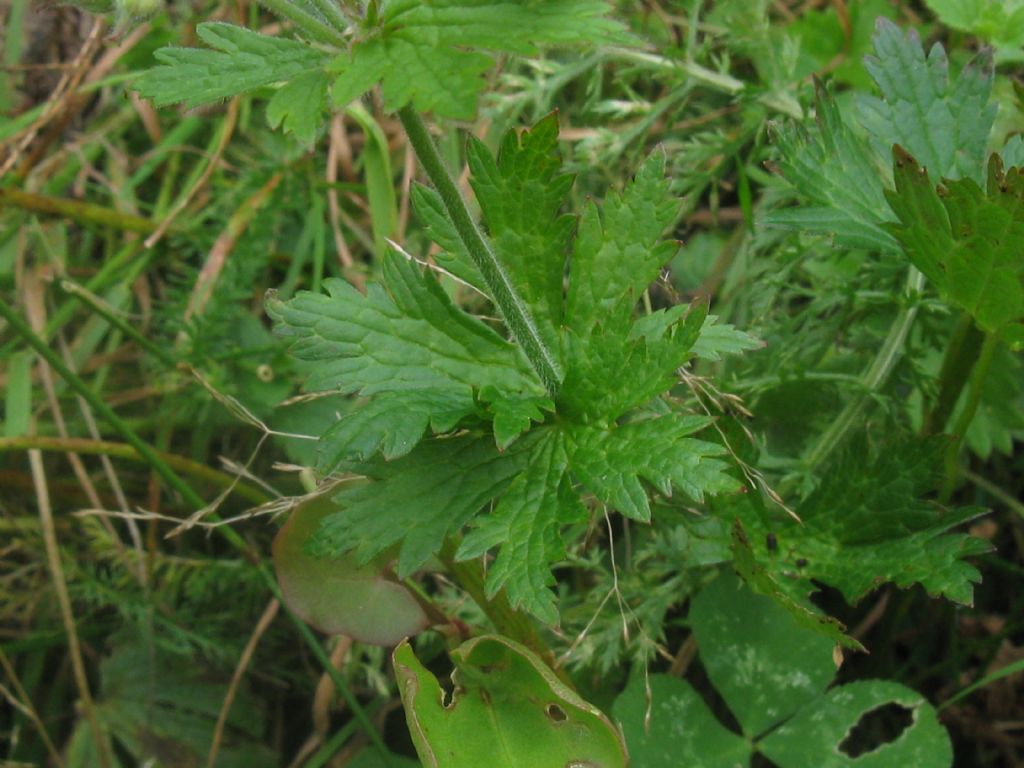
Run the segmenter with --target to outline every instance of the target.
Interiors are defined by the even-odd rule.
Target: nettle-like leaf
[[[952,747],[934,709],[923,697],[902,685],[880,681],[863,681],[828,689],[835,672],[832,642],[800,626],[774,600],[754,594],[731,573],[723,573],[692,600],[689,619],[707,676],[740,725],[742,736],[724,728],[689,682],[665,675],[651,675],[649,700],[641,676],[635,676],[613,705],[613,715],[621,725],[633,762],[646,768],[674,768],[680,765],[717,766],[748,766],[755,753],[762,753],[782,768],[869,766],[917,765],[941,768],[952,764]],[[890,703],[911,711],[911,723],[889,743],[871,743],[872,736],[854,737],[854,728],[863,717]]]
[[[889,195],[890,204],[900,219],[891,229],[911,260],[932,283],[945,300],[969,313],[981,329],[989,333],[1005,331],[1011,339],[1024,341],[1024,234],[1024,169],[1018,167],[1004,172],[1000,156],[994,153],[990,159],[987,187],[984,191],[972,179],[944,180],[936,186],[926,169],[898,145],[894,151],[896,191]]]
[[[722,445],[696,436],[711,420],[685,415],[660,397],[678,381],[678,372],[699,346],[710,359],[759,346],[755,338],[707,319],[707,305],[679,306],[636,318],[637,301],[677,249],[661,239],[679,210],[669,193],[662,154],[653,155],[621,193],[611,194],[602,209],[590,202],[573,242],[572,219],[560,213],[572,179],[561,172],[554,116],[530,131],[506,136],[495,159],[480,142],[470,146],[471,181],[480,202],[484,223],[512,285],[522,295],[565,375],[558,393],[547,394],[515,345],[455,306],[432,274],[393,252],[385,259],[382,282],[370,286],[366,296],[340,281],[326,283],[330,296],[301,293],[288,302],[267,301],[279,333],[297,339],[292,353],[317,365],[307,387],[357,393],[370,399],[333,426],[322,439],[319,466],[324,473],[340,469],[365,475],[374,482],[349,488],[338,496],[342,511],[325,519],[315,545],[325,554],[352,549],[364,562],[399,544],[398,573],[403,577],[423,565],[449,535],[471,526],[456,555],[462,560],[496,552],[485,586],[489,596],[504,588],[513,604],[556,623],[552,567],[566,556],[563,529],[586,519],[585,495],[643,522],[650,519],[649,493],[682,494],[699,503],[708,494],[737,491]],[[429,211],[430,229],[458,262],[458,242],[429,189],[420,191],[418,209]],[[568,261],[570,279],[565,299],[562,288]]]
[[[261,87],[287,81],[322,67],[330,59],[326,54],[299,41],[265,35],[237,26],[220,22],[209,22],[197,25],[197,35],[210,49],[167,47],[157,51],[154,56],[162,65],[147,71],[135,84],[136,91],[159,107],[181,102],[189,108],[220,100]]]
[[[335,104],[344,106],[380,82],[388,110],[397,110],[411,102],[419,110],[453,118],[468,119],[475,115],[478,97],[485,84],[481,75],[492,66],[492,53],[534,55],[543,46],[591,45],[624,40],[623,30],[618,23],[607,18],[610,5],[602,0],[528,0],[521,2],[490,0],[392,0],[382,3],[379,18],[369,19],[347,55],[338,58],[330,68],[337,73],[333,94]]]
[[[823,484],[798,506],[802,524],[788,518],[771,522],[766,511],[756,509],[756,499],[738,499],[729,509],[730,516],[740,518],[757,565],[791,594],[806,596],[815,590],[812,580],[836,587],[852,605],[882,583],[891,582],[905,589],[918,583],[934,596],[941,596],[965,605],[973,604],[973,584],[980,581],[980,572],[965,559],[989,551],[988,542],[948,531],[983,513],[982,509],[971,507],[948,510],[923,498],[936,487],[944,442],[939,440],[883,446],[872,456],[864,444],[855,445],[839,455],[823,473]]]
[[[819,87],[817,98],[817,126],[810,128],[788,126],[776,131],[782,174],[811,205],[769,213],[768,224],[833,236],[843,246],[881,251],[899,251],[899,245],[887,226],[897,219],[886,200],[885,191],[891,188],[889,159],[894,142],[903,146],[923,164],[935,178],[969,178],[981,183],[984,173],[985,148],[995,116],[995,106],[989,104],[993,75],[990,61],[984,56],[964,67],[956,81],[950,81],[946,53],[939,43],[926,56],[915,31],[903,31],[887,19],[879,18],[873,40],[875,55],[864,62],[880,92],[880,97],[857,93],[856,117],[871,140],[866,144],[827,92]]]

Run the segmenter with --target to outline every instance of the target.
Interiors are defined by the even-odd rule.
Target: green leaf
[[[803,524],[785,518],[770,526],[747,500],[735,500],[728,514],[741,517],[758,563],[779,582],[809,593],[811,579],[836,587],[851,604],[887,581],[905,588],[919,582],[932,596],[942,596],[965,605],[972,604],[973,583],[980,580],[980,573],[965,559],[989,551],[988,542],[947,531],[983,513],[977,507],[948,510],[922,498],[936,487],[944,444],[943,439],[921,443],[909,442],[885,445],[870,453],[864,444],[857,444],[838,455],[823,473],[821,486],[797,507]],[[776,545],[770,548],[766,543],[769,532]]]
[[[321,474],[332,474],[342,463],[369,459],[379,451],[385,459],[397,458],[410,452],[422,438],[428,427],[435,433],[449,432],[464,417],[476,411],[472,396],[461,390],[418,390],[410,392],[382,393],[360,408],[351,410],[321,436],[316,467]]]
[[[471,171],[471,182],[498,256],[516,289],[531,307],[532,315],[549,347],[558,348],[557,329],[561,324],[563,308],[563,284],[568,248],[576,220],[559,212],[573,183],[573,176],[562,173],[561,159],[557,151],[558,117],[553,113],[522,134],[510,130],[505,136],[496,161],[483,143],[474,138],[470,141],[467,158]]]
[[[417,0],[394,0],[384,5],[378,24],[365,32],[364,38],[356,41],[349,54],[336,60],[331,67],[338,75],[334,92],[335,104],[347,104],[380,81],[388,110],[396,111],[412,101],[417,110],[451,118],[470,119],[475,115],[479,93],[485,88],[481,75],[492,66],[492,53],[534,55],[543,46],[592,45],[625,40],[619,23],[605,18],[610,9],[608,3],[600,0],[551,0],[520,2],[493,0],[434,0],[426,4]]]
[[[326,105],[327,81],[322,71],[314,71],[300,74],[280,88],[269,101],[266,110],[268,124],[273,129],[283,126],[284,130],[294,134],[297,140],[308,147],[313,147]]]
[[[480,397],[493,417],[493,430],[497,447],[502,451],[513,443],[519,436],[528,430],[533,422],[542,423],[545,419],[544,412],[554,412],[555,405],[549,398],[540,396],[522,396],[508,397],[494,387],[484,387],[480,393]]]
[[[663,234],[674,222],[679,210],[679,201],[670,194],[670,182],[665,176],[665,155],[656,151],[644,164],[622,193],[609,195],[601,212],[594,203],[588,203],[580,222],[572,254],[566,310],[566,324],[579,337],[586,339],[595,327],[613,317],[632,314],[632,307],[676,252],[678,244],[661,240]]]
[[[755,737],[792,714],[825,691],[835,672],[832,656],[833,643],[820,635],[798,627],[791,616],[770,598],[756,595],[730,572],[724,572],[693,599],[689,619],[701,653],[701,660],[710,679],[739,721],[745,735]]]
[[[440,547],[446,536],[464,526],[484,505],[500,495],[525,465],[528,441],[519,441],[503,453],[496,449],[493,439],[464,436],[426,440],[406,456],[389,462],[379,461],[353,467],[375,481],[344,490],[335,497],[342,511],[325,519],[315,539],[317,554],[332,554],[354,549],[360,562],[366,562],[401,541],[397,573],[403,579],[422,566]]]
[[[896,191],[888,196],[900,222],[890,229],[903,246],[909,258],[935,286],[944,299],[969,313],[983,330],[990,333],[1020,325],[1024,320],[1024,254],[1019,246],[1024,239],[1024,169],[1003,170],[999,154],[990,159],[987,193],[971,180],[945,181],[936,187],[925,169],[901,147],[894,148]]]
[[[560,411],[585,423],[607,424],[634,408],[648,403],[656,396],[668,390],[678,379],[678,370],[692,355],[692,350],[698,340],[706,317],[707,305],[701,302],[661,310],[634,322],[628,312],[632,304],[631,299],[624,299],[618,310],[612,312],[584,338],[568,328],[563,334],[563,357],[567,372],[557,399]]]
[[[889,768],[893,766],[925,766],[941,768],[952,765],[953,757],[949,736],[938,720],[935,710],[921,695],[901,685],[885,681],[872,680],[854,682],[834,689],[768,735],[760,744],[761,751],[782,768],[799,768],[810,764],[822,768]],[[896,738],[854,758],[840,749],[862,717],[890,703],[911,710],[913,722]]]
[[[346,635],[360,642],[390,646],[426,628],[429,623],[423,609],[409,590],[388,575],[386,557],[362,566],[356,565],[353,556],[318,558],[307,553],[304,546],[324,517],[337,513],[338,507],[325,497],[317,497],[298,506],[278,533],[273,543],[273,560],[285,604],[302,619],[325,633]]]
[[[594,768],[625,768],[628,760],[619,733],[596,707],[592,706],[558,680],[549,667],[531,651],[503,637],[485,636],[471,639],[452,652],[454,694],[446,707],[445,694],[434,675],[417,659],[407,641],[394,651],[393,662],[410,732],[420,758],[426,768],[519,768],[523,766],[586,766]]]
[[[917,33],[913,30],[903,31],[887,19],[878,19],[874,41],[876,57],[870,57],[864,62],[883,95],[882,99],[861,94],[859,103],[862,124],[872,138],[880,157],[887,157],[894,143],[902,145],[924,165],[933,178],[972,179],[981,184],[984,176],[985,150],[997,108],[988,104],[992,83],[992,66],[983,54],[977,64],[965,66],[956,81],[950,82],[946,53],[940,44],[935,44],[926,58]]]
[[[779,165],[785,178],[813,205],[793,210],[772,211],[765,220],[769,225],[821,234],[834,234],[838,243],[849,247],[894,252],[898,247],[891,235],[885,231],[883,224],[894,219],[884,197],[882,164],[868,146],[845,125],[833,96],[820,86],[816,93],[816,125],[812,128],[792,124],[776,129],[773,134],[781,154]]]
[[[1021,50],[1024,45],[1024,3],[1019,0],[925,0],[925,4],[938,16],[942,23],[954,29],[972,34],[997,47],[997,60],[1008,61],[1020,61],[1024,56]]]
[[[724,727],[709,709],[702,698],[687,682],[665,674],[650,675],[648,682],[650,695],[649,702],[643,676],[635,673],[612,707],[613,718],[620,724],[633,765],[645,768],[719,768],[749,765],[751,750],[747,740]],[[648,707],[651,711],[648,725]]]
[[[727,453],[722,446],[688,437],[713,422],[709,417],[670,414],[662,417],[631,422],[607,429],[580,426],[571,432],[570,465],[575,476],[602,501],[628,517],[645,522],[650,520],[648,493],[640,479],[646,480],[664,496],[671,496],[674,488],[698,502],[703,501],[704,493],[734,492],[740,488],[740,483],[725,473],[730,465],[717,458]]]
[[[1018,134],[1010,139],[1003,148],[1000,153],[1005,168],[1017,168],[1024,167],[1024,137]]]
[[[501,547],[487,574],[486,589],[489,599],[504,587],[513,607],[520,607],[550,624],[558,623],[558,614],[553,594],[548,588],[554,581],[550,566],[566,555],[560,530],[562,526],[585,519],[585,511],[567,475],[568,460],[563,433],[554,428],[541,431],[525,457],[525,467],[505,491],[493,512],[476,520],[474,529],[467,534],[457,554],[459,560],[474,558],[495,547]]]
[[[692,347],[693,357],[713,361],[719,361],[725,356],[763,348],[766,344],[756,337],[736,328],[732,324],[720,323],[715,315],[708,315],[703,324],[699,337]]]
[[[7,383],[5,387],[3,433],[6,438],[20,437],[29,433],[32,420],[32,367],[37,355],[30,351],[12,353],[7,368]]]
[[[275,321],[277,334],[299,339],[291,348],[295,357],[319,362],[306,384],[312,390],[336,389],[368,395],[381,392],[434,391],[469,392],[474,388],[490,385],[509,391],[541,394],[542,390],[517,348],[479,321],[458,309],[432,276],[399,254],[390,251],[383,263],[383,284],[372,283],[365,297],[349,284],[337,279],[325,281],[329,296],[302,292],[286,303],[269,294],[265,308]]]
[[[220,100],[261,87],[288,81],[300,75],[321,69],[328,58],[318,50],[298,41],[263,35],[241,27],[219,22],[210,22],[197,25],[197,35],[214,50],[167,47],[157,51],[155,57],[162,65],[149,70],[136,82],[135,87],[142,96],[152,100],[157,107],[181,102],[192,107]],[[294,109],[296,94],[292,93],[277,103],[276,110],[283,115],[289,102]],[[308,116],[302,119],[304,131]]]

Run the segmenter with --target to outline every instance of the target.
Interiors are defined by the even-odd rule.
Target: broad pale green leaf
[[[991,63],[983,57],[980,61],[963,69],[955,82],[950,82],[947,56],[941,45],[935,44],[926,57],[917,33],[913,30],[904,31],[887,19],[879,19],[874,40],[875,56],[866,59],[866,65],[882,94],[882,99],[862,95],[859,101],[862,124],[872,138],[880,157],[887,157],[894,143],[903,146],[925,166],[932,178],[973,179],[979,184],[983,182],[986,145],[996,113],[996,106],[988,104],[992,82]]]
[[[645,522],[650,520],[648,492],[640,480],[648,481],[662,495],[671,496],[674,489],[680,491],[696,501],[703,501],[704,493],[736,492],[741,484],[728,474],[729,464],[719,458],[727,452],[722,446],[689,436],[712,423],[709,417],[671,414],[661,417],[631,422],[611,428],[580,427],[571,432],[570,467],[577,478],[602,501],[626,516]]]
[[[979,326],[987,332],[1018,329],[1024,320],[1024,250],[1019,246],[1024,240],[1024,168],[1004,172],[999,155],[995,154],[990,159],[987,193],[971,180],[943,181],[937,188],[924,167],[900,147],[894,149],[896,191],[888,196],[900,222],[890,228],[911,260],[934,285],[946,300],[971,314]]]
[[[326,106],[327,88],[327,79],[322,71],[314,71],[301,74],[282,86],[269,101],[266,109],[267,121],[271,128],[282,126],[286,132],[293,133],[298,140],[309,148],[313,145]]]
[[[748,737],[754,737],[791,715],[825,691],[834,674],[832,655],[833,643],[820,635],[800,627],[789,614],[772,599],[754,594],[732,572],[722,572],[717,579],[702,590],[692,602],[689,619],[700,650],[701,659],[709,677],[730,708]]]
[[[322,474],[331,474],[341,463],[367,460],[379,451],[385,459],[397,458],[410,452],[422,438],[429,426],[435,434],[452,430],[459,421],[476,410],[472,396],[463,390],[418,390],[410,392],[381,393],[359,408],[353,409],[321,436],[316,469]]]
[[[410,732],[420,758],[426,768],[522,768],[526,766],[586,766],[590,768],[625,768],[628,760],[619,733],[599,710],[564,685],[544,662],[528,649],[501,636],[485,636],[471,639],[452,652],[454,692],[450,704],[445,704],[446,695],[434,675],[421,664],[406,641],[397,647],[392,658]]]
[[[180,103],[193,107],[223,99],[261,87],[288,81],[302,74],[321,69],[327,60],[327,56],[315,48],[298,41],[264,35],[241,27],[219,22],[210,22],[197,25],[197,34],[211,49],[196,49],[169,47],[158,50],[154,56],[162,65],[147,71],[134,85],[142,96],[151,100],[158,106]]]
[[[542,394],[541,387],[519,350],[483,323],[458,309],[432,276],[402,256],[390,251],[383,264],[384,283],[371,284],[365,297],[349,284],[339,279],[324,281],[329,295],[302,292],[286,303],[269,296],[266,305],[280,335],[297,338],[291,352],[301,359],[318,361],[318,365],[306,383],[308,389],[356,392],[366,395],[382,392],[428,390],[469,391],[490,384],[508,391]]]
[[[417,110],[454,118],[470,119],[475,115],[478,96],[485,84],[480,75],[491,67],[493,53],[535,54],[541,47],[591,45],[626,39],[618,23],[606,18],[610,6],[601,0],[537,0],[522,2],[495,0],[394,0],[383,5],[378,25],[367,30],[364,38],[356,40],[350,52],[331,65],[338,74],[334,95],[336,104],[346,104],[380,81],[388,110],[397,110],[412,101]]]
[[[360,562],[366,562],[396,544],[401,543],[397,571],[403,579],[419,568],[439,549],[446,536],[460,529],[489,502],[499,496],[525,465],[530,440],[519,440],[503,453],[498,451],[492,437],[463,436],[428,439],[407,455],[392,461],[376,461],[353,468],[372,478],[374,482],[346,489],[335,497],[342,511],[325,519],[316,538],[317,553],[331,554],[355,549]]]
[[[812,127],[790,125],[777,129],[774,135],[781,154],[779,166],[784,176],[812,206],[770,212],[765,221],[770,225],[820,234],[832,234],[841,245],[880,251],[897,251],[899,246],[882,225],[894,219],[884,197],[883,166],[869,147],[846,126],[832,95],[819,86],[816,98],[816,124]]]
[[[622,729],[633,766],[651,768],[746,768],[750,763],[751,749],[746,739],[724,727],[689,683],[669,675],[657,674],[649,676],[650,698],[648,702],[643,675],[635,674],[612,706],[612,716]]]
[[[487,595],[491,597],[504,587],[513,606],[522,608],[550,624],[558,623],[558,613],[550,586],[554,581],[550,566],[564,556],[565,551],[560,529],[563,525],[585,519],[585,511],[567,473],[568,460],[564,437],[560,431],[549,428],[540,433],[525,458],[525,467],[507,488],[493,512],[477,518],[474,529],[467,534],[457,555],[460,560],[476,557],[495,547],[500,547],[497,557],[488,570],[486,585]]]
[[[343,634],[361,642],[390,646],[425,629],[428,621],[423,609],[408,589],[388,574],[386,559],[379,559],[366,565],[357,565],[354,555],[325,558],[315,557],[305,551],[306,543],[326,516],[338,513],[338,507],[326,497],[317,497],[298,506],[278,533],[273,543],[273,559],[284,600],[289,609],[314,627],[329,634]]]
[[[531,307],[532,315],[549,347],[558,349],[557,328],[561,325],[563,309],[563,283],[569,243],[576,219],[559,214],[574,178],[562,172],[562,162],[557,150],[558,132],[558,114],[552,114],[521,134],[511,131],[506,134],[496,160],[482,142],[472,138],[468,150],[468,161],[471,171],[471,183],[498,256],[515,287]]]
[[[762,752],[782,768],[802,768],[811,764],[818,768],[890,768],[894,766],[918,766],[932,768],[946,768],[952,765],[953,756],[949,736],[938,720],[935,710],[922,696],[899,684],[876,680],[854,682],[834,689],[766,736],[759,746]],[[891,742],[853,758],[839,748],[863,715],[889,704],[895,704],[912,711],[913,722]]]

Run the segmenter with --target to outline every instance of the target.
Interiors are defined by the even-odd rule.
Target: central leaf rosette
[[[482,143],[472,139],[468,153],[472,185],[497,256],[563,376],[556,396],[547,393],[520,348],[493,328],[456,306],[434,275],[395,250],[385,257],[381,279],[363,295],[343,281],[328,281],[328,295],[303,293],[284,303],[271,296],[266,304],[280,334],[296,338],[292,354],[315,363],[306,388],[353,393],[362,399],[320,439],[319,472],[355,472],[374,480],[339,493],[342,511],[325,519],[315,541],[325,554],[354,549],[366,561],[397,545],[400,578],[423,566],[449,535],[471,526],[457,554],[460,560],[498,551],[485,585],[490,596],[505,587],[511,602],[550,623],[557,622],[551,567],[566,555],[563,528],[586,520],[590,498],[638,521],[650,521],[649,494],[681,492],[699,503],[705,494],[737,491],[722,444],[697,437],[713,420],[683,412],[665,395],[678,381],[678,370],[696,354],[711,356],[758,346],[754,339],[728,326],[715,326],[702,302],[637,315],[637,301],[676,253],[677,243],[662,241],[678,215],[660,152],[651,157],[621,193],[610,195],[602,209],[590,201],[579,220],[561,213],[574,179],[562,171],[555,115],[526,132],[506,135],[496,159]],[[437,192],[420,186],[413,194],[417,212],[444,253],[437,258],[445,271],[478,288],[485,285],[444,214]]]

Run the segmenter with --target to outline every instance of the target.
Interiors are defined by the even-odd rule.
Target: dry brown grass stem
[[[242,678],[250,663],[257,646],[261,638],[275,618],[280,608],[280,602],[275,598],[270,600],[255,627],[240,657],[235,669],[218,716],[207,761],[207,768],[214,768],[222,739],[228,716]]]
[[[111,764],[104,735],[90,690],[71,603],[60,555],[41,451],[31,449],[28,454],[37,500],[41,527],[50,571],[68,641],[68,649],[75,681],[84,713],[94,736],[97,756],[101,768],[108,768]]]

